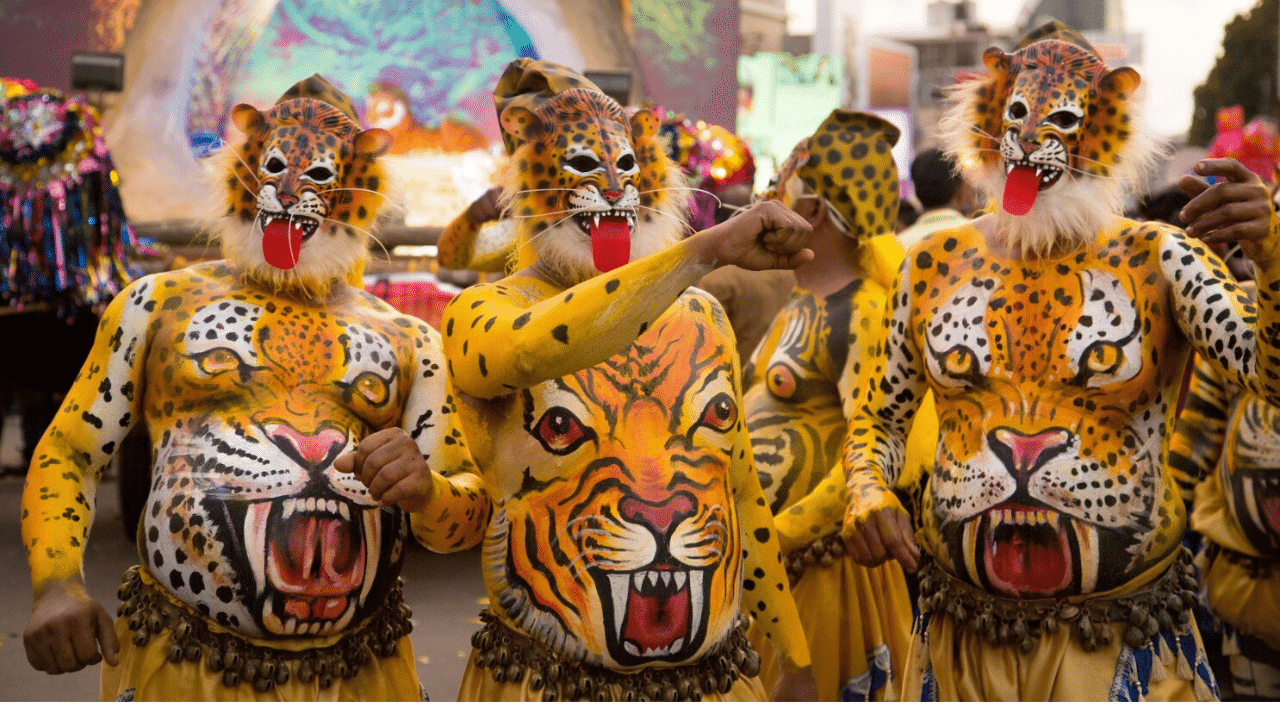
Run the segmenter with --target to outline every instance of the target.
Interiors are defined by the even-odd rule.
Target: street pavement
[[[480,610],[486,606],[478,550],[440,556],[412,543],[403,572],[406,600],[413,612],[411,640],[418,660],[418,675],[432,701],[455,701]],[[34,670],[27,661],[21,636],[31,609],[31,586],[21,539],[19,522],[23,477],[11,473],[0,477],[0,702],[49,701],[97,701],[99,692],[97,665],[72,674],[50,675]],[[116,592],[122,573],[137,562],[137,552],[125,535],[115,476],[110,469],[97,491],[98,508],[85,555],[85,577],[90,593],[114,615],[117,604]],[[0,433],[0,466],[15,465],[18,432],[15,418],[9,417]]]

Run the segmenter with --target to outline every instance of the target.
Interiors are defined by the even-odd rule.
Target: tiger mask
[[[508,166],[503,203],[517,223],[515,234],[519,246],[530,244],[541,268],[566,285],[573,285],[654,252],[683,237],[686,191],[682,171],[663,153],[658,137],[659,121],[652,112],[642,109],[629,118],[619,104],[593,87],[572,87],[531,108],[514,104],[503,109],[500,117],[504,134],[518,144]],[[520,265],[530,264],[527,256],[520,258]]]
[[[1136,114],[1140,76],[1127,66],[1110,71],[1089,43],[1073,30],[1055,20],[1030,33],[1011,55],[992,47],[983,54],[987,75],[952,88],[953,105],[942,121],[942,143],[970,181],[990,199],[999,199],[994,217],[998,240],[1026,257],[1068,252],[1087,243],[1122,214],[1126,187],[1142,183],[1161,151]]]
[[[239,104],[231,112],[232,121],[246,137],[238,151],[228,150],[227,218],[221,231],[223,255],[248,279],[276,291],[297,287],[312,295],[324,296],[335,281],[349,278],[361,271],[368,257],[367,240],[384,198],[385,173],[376,159],[390,148],[392,138],[384,129],[361,130],[349,99],[317,74],[297,84],[265,113],[247,104]]]

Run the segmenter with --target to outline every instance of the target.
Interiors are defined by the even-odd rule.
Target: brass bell
[[[209,652],[205,657],[205,663],[206,667],[209,671],[216,672],[220,671],[224,668],[222,654],[217,648],[211,648]]]
[[[544,684],[544,678],[542,674],[535,672],[531,672],[529,679],[529,684],[530,688],[536,691],[541,689]]]
[[[1138,628],[1131,625],[1125,631],[1123,639],[1126,645],[1135,648],[1141,648],[1146,644],[1147,636]]]
[[[298,681],[305,684],[309,683],[314,679],[315,675],[314,669],[312,664],[309,660],[304,660],[297,666],[297,677]]]
[[[670,685],[661,688],[660,694],[659,696],[662,702],[675,702],[678,698],[678,692],[676,688]]]
[[[542,700],[546,702],[556,702],[559,698],[556,688],[548,685],[542,696]]]
[[[277,666],[274,677],[276,685],[284,685],[288,683],[290,679],[290,672],[288,664],[282,661]]]
[[[259,677],[253,683],[255,691],[262,693],[269,692],[274,686],[274,680],[269,677]]]
[[[512,682],[520,682],[524,675],[524,670],[522,666],[517,664],[513,664],[507,668],[506,674],[509,681]]]
[[[589,676],[584,674],[579,678],[578,685],[579,694],[586,696],[593,694],[595,687],[595,681]]]
[[[495,683],[503,683],[506,679],[505,670],[504,666],[494,664],[491,668],[491,674]]]
[[[327,689],[332,686],[334,679],[332,675],[326,673],[318,676],[318,687],[321,689]]]
[[[548,669],[546,674],[547,680],[553,683],[558,682],[562,674],[562,666],[557,663],[552,663]]]
[[[243,680],[249,683],[253,682],[258,676],[258,666],[256,662],[250,659],[245,661],[240,671]]]
[[[187,661],[194,662],[198,661],[201,657],[202,653],[202,649],[199,644],[194,642],[186,646],[184,653],[184,656]]]
[[[1130,625],[1137,627],[1145,627],[1148,617],[1148,613],[1140,606],[1135,605],[1130,611],[1128,620]]]
[[[231,688],[237,687],[240,681],[240,675],[228,668],[223,671],[223,677],[222,679],[224,686]]]
[[[150,641],[150,635],[146,629],[144,628],[137,630],[132,638],[133,644],[138,647],[143,647]]]

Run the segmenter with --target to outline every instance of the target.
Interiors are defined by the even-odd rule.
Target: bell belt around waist
[[[922,612],[945,612],[960,626],[977,633],[991,645],[1017,645],[1022,652],[1031,652],[1042,635],[1057,633],[1060,627],[1068,627],[1087,652],[1109,644],[1113,638],[1112,623],[1122,622],[1128,624],[1121,635],[1124,643],[1134,648],[1143,647],[1162,632],[1187,627],[1192,619],[1191,611],[1197,604],[1198,582],[1189,551],[1182,547],[1171,565],[1154,581],[1131,593],[1112,597],[1080,598],[1011,599],[993,595],[943,571],[928,555],[923,558],[920,574],[920,608]]]
[[[125,572],[118,594],[122,604],[117,611],[118,617],[126,618],[134,646],[143,647],[164,629],[170,629],[168,659],[172,663],[203,661],[209,672],[222,672],[224,686],[235,687],[243,682],[252,684],[257,691],[265,692],[295,680],[306,684],[316,679],[321,689],[328,688],[336,678],[354,678],[373,656],[390,657],[396,653],[397,640],[409,634],[411,611],[403,601],[402,581],[397,579],[386,600],[358,627],[326,646],[292,649],[273,647],[270,641],[258,642],[213,623],[176,601],[144,576],[138,565]]]
[[[827,535],[817,538],[804,547],[798,548],[788,553],[784,559],[784,563],[790,584],[794,587],[807,569],[814,566],[829,567],[846,554],[846,547],[840,532],[836,531]]]
[[[632,672],[623,672],[564,658],[546,645],[508,627],[489,611],[481,611],[483,626],[472,635],[472,645],[476,650],[475,665],[480,668],[488,668],[495,681],[517,683],[527,678],[533,690],[543,690],[543,700],[588,700],[607,701],[614,698],[613,689],[623,701],[699,701],[704,693],[727,693],[738,679],[756,677],[760,668],[760,657],[746,637],[747,619],[743,615],[718,649],[687,666],[645,669]]]

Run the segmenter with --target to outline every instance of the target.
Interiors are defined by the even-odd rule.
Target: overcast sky
[[[1122,0],[1126,31],[1146,33],[1143,63],[1135,66],[1143,76],[1146,93],[1147,118],[1154,130],[1164,135],[1185,134],[1190,122],[1193,105],[1192,90],[1204,79],[1221,51],[1223,26],[1235,16],[1252,8],[1259,0]],[[928,0],[835,0],[835,2],[862,2],[862,24],[869,33],[924,29]],[[1013,23],[1026,0],[976,0],[978,18],[990,26],[1007,27]],[[786,0],[790,18],[789,33],[812,34],[815,23],[815,0]]]

